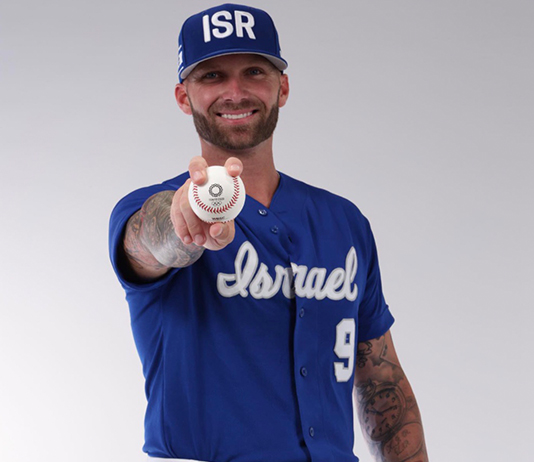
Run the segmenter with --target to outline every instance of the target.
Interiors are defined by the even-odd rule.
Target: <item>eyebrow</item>
[[[256,55],[252,55],[251,63],[244,67],[263,66],[271,66],[276,69],[276,66],[264,57]],[[192,73],[198,70],[202,72],[209,70],[220,70],[220,66],[217,62],[217,64],[210,63],[211,59],[199,63],[191,73]],[[240,54],[239,52],[235,54]],[[217,59],[216,57],[212,59]]]

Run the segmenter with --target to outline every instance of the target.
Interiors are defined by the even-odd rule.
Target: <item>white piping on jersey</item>
[[[275,280],[270,276],[268,266],[259,262],[258,252],[249,241],[245,241],[241,246],[236,256],[234,264],[235,274],[219,273],[217,279],[217,290],[223,297],[232,297],[240,295],[247,298],[249,294],[256,299],[266,299],[274,297],[281,290],[285,298],[293,298],[297,296],[303,298],[322,300],[326,298],[337,301],[345,298],[351,302],[357,298],[358,288],[354,281],[358,265],[356,250],[352,246],[346,256],[344,268],[339,267],[332,270],[327,277],[327,268],[319,268],[291,263],[290,267],[276,265],[274,269],[275,273]]]

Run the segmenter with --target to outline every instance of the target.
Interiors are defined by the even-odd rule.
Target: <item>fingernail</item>
[[[230,170],[230,171],[234,172],[238,172],[240,168],[241,167],[237,164],[232,164],[232,166],[231,164],[229,168]]]
[[[184,244],[189,245],[192,243],[192,238],[188,235],[189,236],[185,236],[183,239]]]
[[[199,246],[203,245],[204,241],[204,237],[203,235],[197,234],[194,239],[195,244]]]
[[[192,175],[192,178],[195,183],[201,180],[202,179],[202,175],[200,171],[194,171]]]

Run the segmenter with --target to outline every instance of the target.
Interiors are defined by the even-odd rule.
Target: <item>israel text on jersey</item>
[[[354,246],[350,248],[345,259],[345,266],[333,269],[329,274],[326,268],[312,267],[292,263],[287,267],[277,264],[274,269],[275,278],[270,277],[268,265],[260,261],[257,251],[249,241],[245,241],[237,253],[234,264],[235,274],[219,273],[217,279],[217,290],[223,297],[233,297],[239,295],[243,297],[251,296],[256,299],[265,299],[272,298],[281,290],[284,296],[288,298],[298,297],[321,300],[327,298],[331,300],[339,300],[346,299],[350,301],[357,300],[358,288],[354,281],[358,265],[357,256]]]

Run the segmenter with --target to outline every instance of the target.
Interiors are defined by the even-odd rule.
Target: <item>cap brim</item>
[[[182,70],[179,76],[180,83],[184,80],[198,64],[213,58],[221,56],[239,54],[253,54],[262,56],[268,60],[276,67],[281,71],[287,69],[288,63],[280,57],[272,55],[262,52],[251,50],[247,50],[244,49],[240,50],[228,50],[211,54],[191,64]]]

